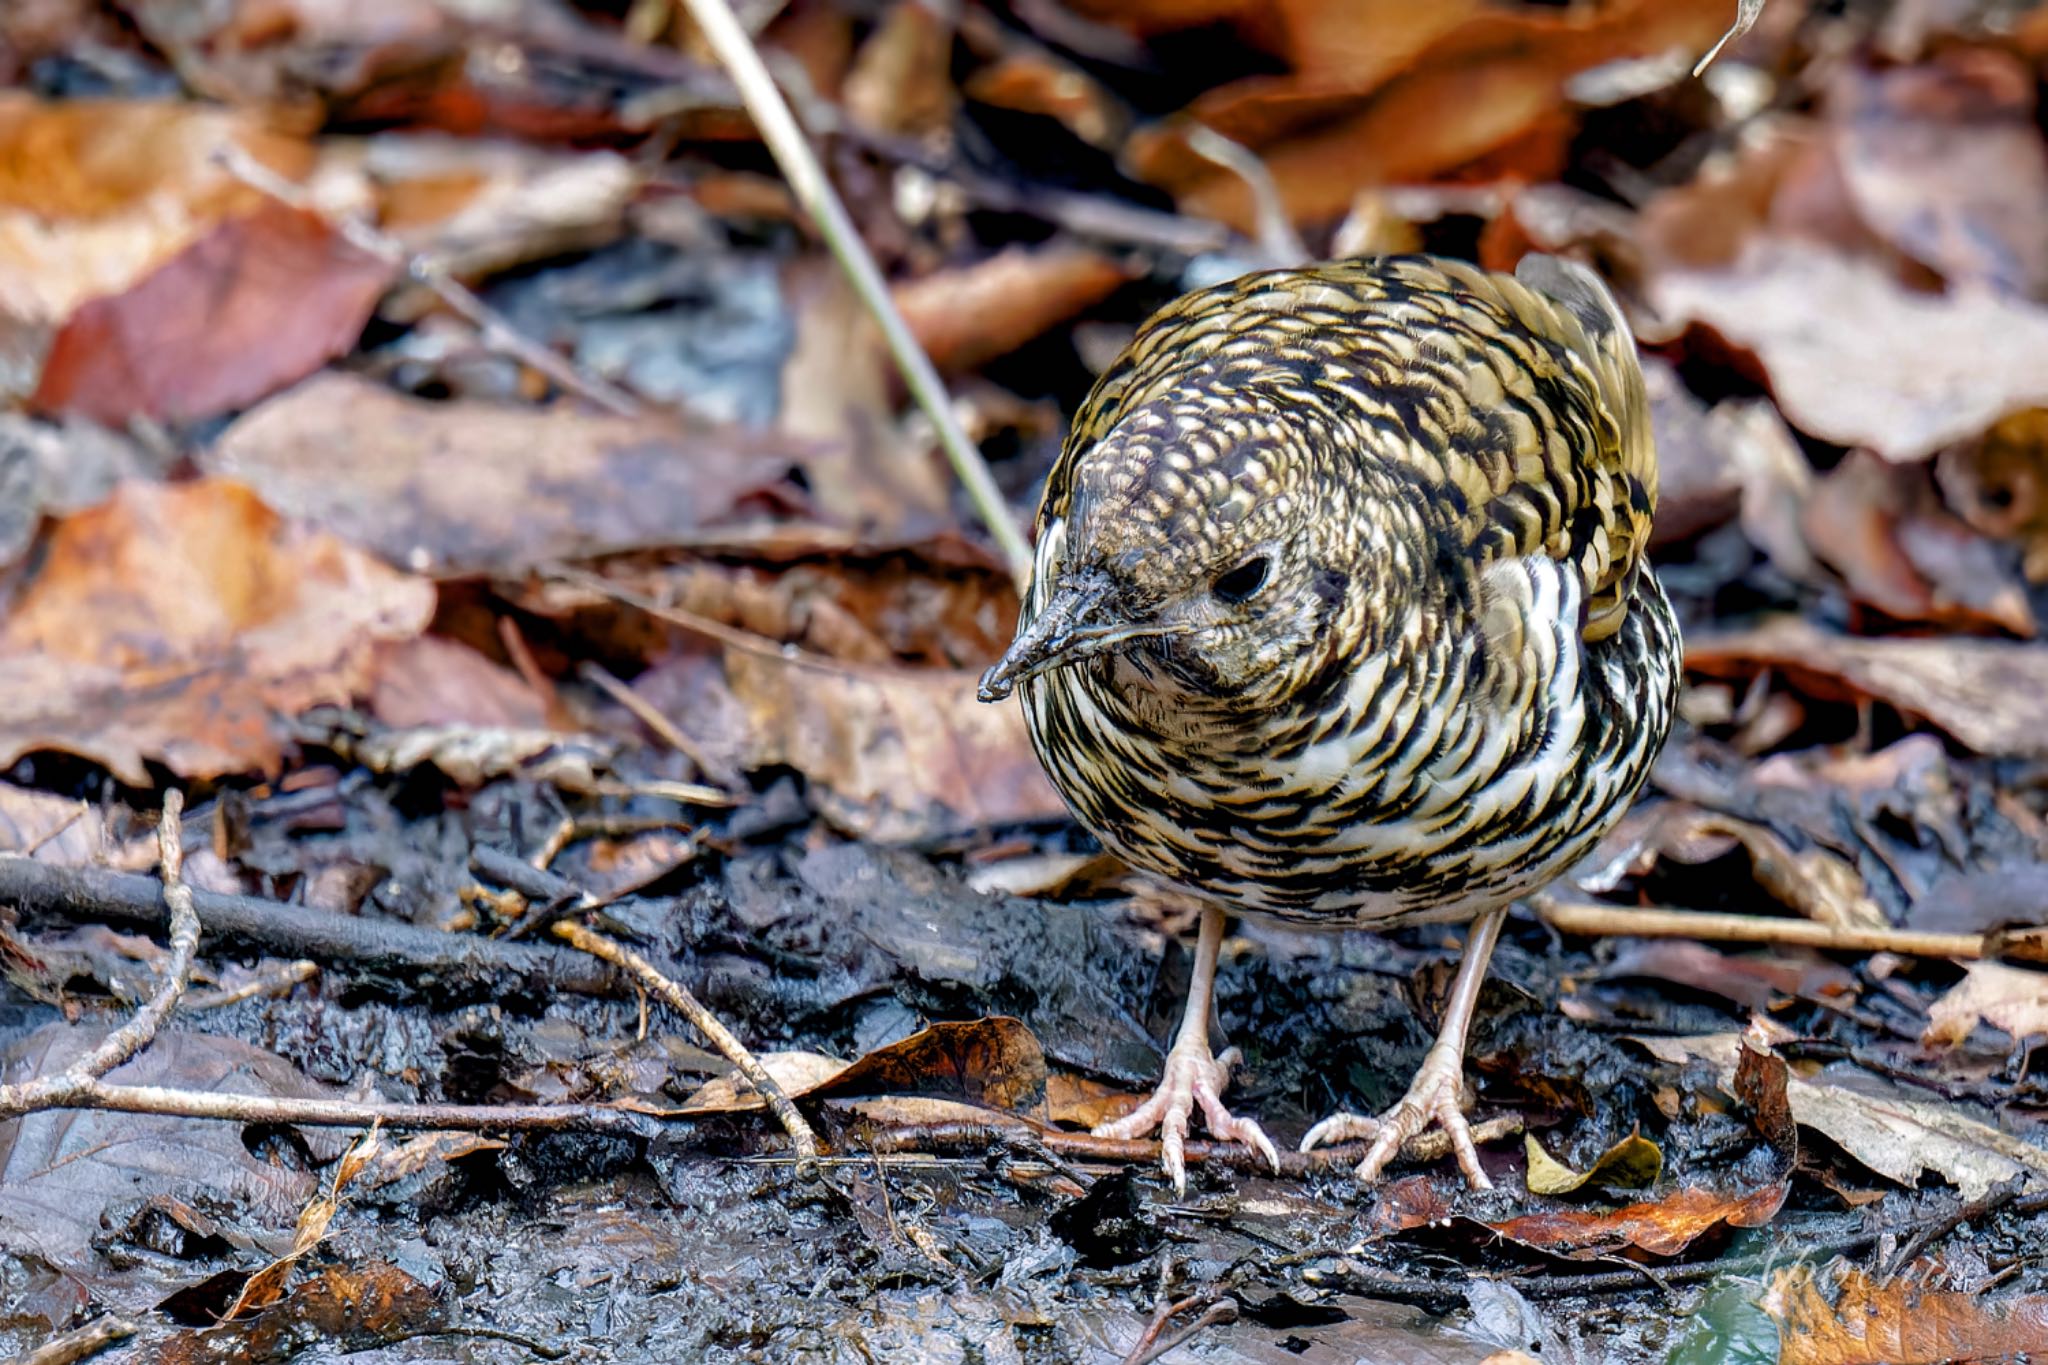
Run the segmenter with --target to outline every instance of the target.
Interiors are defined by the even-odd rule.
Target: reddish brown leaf
[[[1930,1289],[1913,1272],[1882,1284],[1857,1267],[1839,1266],[1831,1274],[1801,1263],[1778,1270],[1764,1296],[1763,1307],[1781,1324],[1781,1365],[1959,1365],[1963,1362],[2013,1361],[2048,1351],[2048,1294],[1983,1295]],[[1916,1268],[1923,1276],[1929,1268],[1924,1262]]]
[[[1014,1017],[992,1016],[971,1021],[936,1023],[913,1035],[870,1052],[851,1064],[813,1053],[764,1053],[762,1063],[793,1097],[919,1096],[957,1101],[987,1109],[1016,1110],[1039,1108],[1046,1102],[1048,1073],[1042,1049],[1030,1030]],[[742,1079],[729,1075],[706,1084],[683,1105],[685,1113],[749,1112],[765,1105]]]
[[[312,167],[313,151],[308,143],[267,128],[255,115],[195,104],[148,101],[84,101],[49,104],[19,93],[0,92],[0,312],[21,323],[60,326],[88,299],[121,293],[226,220],[254,211],[265,202],[262,194],[240,182],[215,160],[220,149],[234,146],[279,174],[297,177]]]
[[[1898,282],[1884,265],[1789,239],[1758,237],[1727,268],[1665,271],[1652,279],[1649,293],[1658,312],[1672,322],[1696,322],[1756,356],[1786,417],[1802,430],[1841,445],[1863,445],[1892,460],[1921,460],[1946,444],[1980,433],[2002,417],[2024,408],[2048,405],[2048,368],[2037,359],[2048,352],[2048,308],[1982,291],[1921,294]]]
[[[1562,1210],[1533,1214],[1487,1225],[1502,1235],[1536,1247],[1567,1252],[1612,1252],[1633,1248],[1662,1256],[1674,1256],[1699,1237],[1719,1226],[1754,1227],[1767,1223],[1781,1207],[1790,1189],[1787,1182],[1779,1179],[1747,1193],[1723,1195],[1698,1187],[1683,1187],[1661,1200],[1635,1204],[1607,1212]]]
[[[352,347],[394,274],[391,266],[343,242],[323,218],[268,202],[249,215],[229,219],[122,294],[85,303],[55,337],[32,402],[41,409],[120,426],[139,416],[184,423],[242,408],[302,378]]]
[[[378,644],[411,638],[424,628],[435,606],[431,584],[390,570],[331,537],[283,521],[242,484],[210,480],[179,486],[126,484],[104,505],[60,522],[0,631],[0,765],[38,748],[62,749],[101,762],[130,784],[148,785],[147,758],[195,780],[276,768],[284,752],[275,721],[319,703],[347,703],[371,683]]]
[[[1727,5],[1706,0],[1623,0],[1590,13],[1561,13],[1548,7],[1481,8],[1453,26],[1464,5],[1412,6],[1415,14],[1389,22],[1390,44],[1364,62],[1345,62],[1341,53],[1375,42],[1375,20],[1391,7],[1373,3],[1331,20],[1308,5],[1288,15],[1303,50],[1328,46],[1334,58],[1299,76],[1254,78],[1209,92],[1188,109],[1189,118],[1263,154],[1289,215],[1298,221],[1325,221],[1343,214],[1357,190],[1370,185],[1427,180],[1519,143],[1518,154],[1488,172],[1547,178],[1556,172],[1571,125],[1562,117],[1568,80],[1579,72],[1626,58],[1656,56],[1675,49],[1702,53],[1728,25]],[[1251,192],[1242,180],[1194,154],[1171,128],[1133,139],[1128,152],[1134,172],[1176,192],[1184,210],[1249,230],[1254,220]]]
[[[937,365],[951,369],[971,369],[1008,352],[1097,303],[1133,277],[1129,267],[1091,248],[1067,244],[1036,248],[1013,247],[973,266],[940,272],[896,287],[895,298],[912,330]]]
[[[202,462],[212,471],[246,481],[277,509],[372,549],[393,563],[423,571],[515,574],[540,562],[678,542],[704,527],[733,518],[744,503],[758,509],[790,506],[798,491],[786,479],[804,448],[737,433],[698,433],[667,417],[625,418],[591,414],[566,405],[544,410],[476,402],[427,403],[356,377],[330,373],[281,396],[237,421]]]
[[[1687,667],[1714,677],[1746,679],[1767,668],[1810,696],[1845,701],[1869,697],[1931,722],[1981,753],[2048,757],[2048,652],[2017,642],[1969,639],[1864,638],[1833,634],[1799,618],[1783,617],[1749,630],[1704,634],[1687,639]]]

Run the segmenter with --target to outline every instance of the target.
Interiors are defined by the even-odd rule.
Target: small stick
[[[1200,123],[1188,128],[1185,139],[1190,151],[1236,175],[1245,183],[1254,204],[1255,241],[1275,266],[1300,266],[1312,258],[1288,215],[1277,185],[1265,162],[1249,149]]]
[[[1212,1299],[1202,1294],[1160,1307],[1125,1359],[1122,1365],[1151,1365],[1210,1326],[1221,1325],[1235,1321],[1241,1311],[1235,1299],[1227,1295]],[[1204,1310],[1192,1323],[1164,1340],[1159,1339],[1161,1331],[1173,1317],[1197,1307]]]
[[[1561,932],[1598,937],[1674,937],[1706,940],[1804,946],[1837,951],[1974,959],[1988,956],[1985,936],[1829,925],[1809,920],[1737,914],[1619,907],[1541,897],[1532,902],[1545,922]]]
[[[880,272],[752,40],[726,0],[679,0],[728,74],[796,198],[816,224],[826,244],[876,322],[914,400],[931,421],[951,465],[1021,588],[1031,572],[1032,554],[980,452],[963,431],[939,375],[903,319]]]
[[[584,661],[578,668],[578,675],[605,693],[609,698],[628,711],[658,738],[690,761],[700,775],[710,776],[717,771],[696,743],[657,708],[619,679],[594,661]]]
[[[75,1365],[113,1344],[133,1336],[140,1330],[137,1323],[109,1315],[59,1336],[28,1352],[14,1356],[0,1365]]]
[[[148,1047],[188,986],[201,929],[190,891],[182,881],[183,848],[181,834],[182,794],[174,788],[166,793],[158,828],[163,897],[170,910],[170,946],[162,978],[151,995],[127,1023],[114,1030],[60,1073],[0,1087],[0,1119],[49,1108],[68,1107],[79,1097],[101,1087],[101,1078]]]
[[[509,319],[451,276],[437,263],[422,254],[411,253],[401,243],[354,214],[330,215],[322,212],[303,188],[272,170],[240,148],[229,143],[216,154],[226,170],[237,179],[288,207],[319,215],[356,249],[397,269],[438,297],[448,308],[476,328],[484,344],[540,372],[562,390],[574,393],[619,417],[641,416],[643,407],[630,393],[589,372],[519,331]]]
[[[621,997],[621,978],[581,955],[548,943],[524,944],[426,929],[407,923],[338,914],[257,897],[191,889],[207,937],[236,939],[282,955],[416,978],[431,976],[440,991],[502,992],[515,987],[540,995],[567,993]],[[0,901],[69,923],[165,924],[167,915],[162,885],[155,878],[98,867],[62,867],[15,855],[0,855]]]
[[[703,1034],[742,1074],[766,1102],[791,1139],[801,1166],[814,1166],[820,1150],[814,1132],[775,1079],[750,1052],[693,994],[634,952],[613,940],[566,921],[553,925],[554,934],[579,949],[633,974]]]
[[[1739,0],[1737,16],[1732,25],[1692,69],[1691,76],[1698,78],[1730,43],[1737,41],[1749,32],[1762,15],[1766,0]]]

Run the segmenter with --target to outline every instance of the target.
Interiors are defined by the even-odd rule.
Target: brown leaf
[[[760,1060],[792,1098],[825,1097],[919,1096],[960,1101],[986,1109],[1021,1110],[1040,1107],[1046,1099],[1047,1071],[1042,1049],[1030,1031],[1016,1018],[993,1016],[972,1021],[935,1023],[911,1036],[872,1051],[851,1064],[821,1054],[798,1052],[762,1053]],[[680,1106],[687,1113],[749,1112],[766,1106],[737,1073],[713,1079]]]
[[[1910,1189],[1930,1170],[1958,1187],[1966,1199],[1979,1199],[1995,1184],[2021,1174],[2048,1175],[2048,1152],[1971,1118],[1953,1106],[1929,1100],[1867,1093],[1818,1080],[1787,1076],[1784,1094],[1797,1125],[1822,1133],[1865,1167]],[[1745,1046],[1742,1036],[1733,1032],[1684,1038],[1634,1037],[1635,1042],[1660,1059],[1673,1062],[1704,1060],[1719,1070],[1722,1087],[1733,1092]]]
[[[383,725],[399,728],[452,726],[536,730],[549,726],[549,705],[518,673],[494,663],[470,647],[438,636],[423,636],[386,651],[371,694],[369,710]]]
[[[208,471],[244,480],[276,508],[421,572],[514,574],[544,561],[673,543],[704,527],[734,518],[743,505],[785,507],[797,491],[785,480],[799,453],[768,438],[694,432],[670,418],[597,416],[565,405],[541,410],[476,402],[419,401],[355,376],[328,373],[285,394],[236,421],[202,460]]]
[[[224,169],[214,158],[221,147],[237,147],[276,173],[296,178],[312,167],[314,150],[303,140],[271,130],[255,114],[184,102],[114,101],[43,102],[21,93],[0,92],[0,313],[22,324],[61,326],[87,299],[120,294],[228,220],[260,209],[267,201]]]
[[[911,0],[899,0],[887,9],[875,30],[861,47],[845,83],[843,98],[848,115],[871,131],[891,135],[921,137],[938,135],[949,128],[959,98],[949,72],[953,43],[952,26],[939,9]]]
[[[2010,1035],[2016,1042],[2048,1033],[2048,974],[1988,961],[1968,963],[1964,980],[1942,995],[1929,1009],[1922,1041],[1935,1046],[1953,1046],[1966,1038],[1980,1020]]]
[[[378,644],[409,639],[424,629],[436,602],[432,585],[386,568],[332,537],[285,522],[242,485],[219,479],[176,486],[126,484],[104,505],[60,522],[0,631],[0,765],[36,748],[60,749],[103,763],[125,782],[148,786],[147,758],[195,780],[278,767],[283,751],[276,720],[320,703],[347,703],[372,682]]]
[[[1864,446],[1892,460],[1919,460],[1950,443],[1979,433],[2013,411],[2048,404],[2048,368],[2037,361],[2048,349],[2048,308],[1982,291],[1916,292],[1899,283],[1882,265],[1791,239],[1758,237],[1726,268],[1668,270],[1653,275],[1648,288],[1655,309],[1669,321],[1698,323],[1755,354],[1787,419],[1805,432],[1842,445]]]
[[[1957,283],[1987,284],[2027,298],[2048,292],[2048,232],[2043,232],[2042,207],[2048,204],[2048,150],[2035,117],[2035,76],[2025,63],[2006,53],[1978,46],[1945,51],[1926,64],[1880,70],[1848,65],[1839,73],[1829,99],[1835,152],[1852,202],[1873,231],[1894,247]]]
[[[1891,464],[1866,451],[1854,451],[1817,484],[1803,511],[1803,527],[1812,550],[1842,574],[1853,596],[1895,620],[1944,624],[1966,631],[2001,630],[2030,637],[2036,628],[2023,584],[2005,568],[1993,546],[1939,507],[1923,469]]]
[[[1572,1253],[1611,1252],[1634,1248],[1659,1256],[1676,1256],[1697,1238],[1720,1226],[1757,1227],[1771,1221],[1790,1192],[1788,1182],[1781,1179],[1746,1193],[1722,1195],[1700,1187],[1681,1187],[1661,1200],[1639,1203],[1606,1212],[1563,1210],[1531,1214],[1487,1225],[1502,1235],[1533,1246]]]
[[[1358,189],[1373,185],[1423,181],[1514,148],[1491,172],[1549,179],[1560,167],[1573,122],[1565,115],[1567,82],[1579,72],[1628,58],[1660,55],[1675,49],[1702,53],[1727,27],[1727,5],[1706,0],[1622,0],[1590,12],[1561,13],[1548,7],[1399,6],[1293,6],[1287,15],[1303,49],[1328,49],[1303,75],[1253,78],[1211,91],[1191,105],[1186,117],[1256,151],[1266,160],[1288,215],[1299,222],[1328,221],[1344,213]],[[1174,191],[1185,211],[1251,230],[1255,216],[1251,192],[1240,177],[1221,171],[1187,147],[1173,126],[1133,137],[1127,153],[1134,174]],[[1391,34],[1388,45],[1354,63],[1343,54],[1371,49],[1382,26]]]
[[[1802,1263],[1777,1270],[1761,1302],[1781,1327],[1781,1365],[1948,1365],[1952,1362],[2009,1361],[2048,1351],[2048,1294],[1991,1296],[1931,1289],[1910,1274],[1882,1284],[1857,1267],[1840,1265],[1831,1274]]]
[[[1927,720],[1981,753],[2048,757],[2048,651],[2023,643],[1976,639],[1861,638],[1830,633],[1800,618],[1781,617],[1749,630],[1700,635],[1687,639],[1687,667],[1711,676],[1745,679],[1768,668],[1810,696],[1845,701],[1868,697]]]
[[[816,808],[841,829],[881,842],[910,840],[940,832],[1058,817],[1065,811],[1033,753],[1019,708],[979,704],[975,697],[977,675],[972,671],[844,668],[785,658],[775,649],[731,648],[718,659],[699,658],[644,676],[635,684],[708,754],[723,765],[747,771],[788,766],[807,776]]]
[[[121,294],[89,300],[57,333],[32,400],[40,410],[121,426],[138,416],[185,423],[237,410],[297,381],[352,347],[394,274],[392,266],[344,242],[325,220],[306,212],[267,202],[248,214],[229,219]]]
[[[906,321],[935,364],[946,369],[972,369],[1005,354],[1107,297],[1135,274],[1128,266],[1092,248],[1067,244],[1038,247],[1010,247],[970,267],[944,270],[895,287],[893,293]]]

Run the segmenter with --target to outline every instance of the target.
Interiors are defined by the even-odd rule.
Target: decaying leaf
[[[269,203],[226,221],[124,291],[84,302],[56,335],[31,401],[41,411],[88,418],[118,427],[139,416],[183,423],[238,410],[302,378],[352,348],[395,272],[389,264],[347,243],[324,219],[308,212]]]
[[[1940,997],[1929,1009],[1923,1041],[1935,1045],[1954,1045],[1966,1038],[1980,1020],[2010,1035],[2017,1042],[2048,1034],[2048,973],[2018,968],[1990,961],[1968,963],[1964,980]]]
[[[2023,643],[1983,639],[1915,638],[1864,638],[1831,633],[1802,618],[1782,617],[1748,630],[1688,637],[1687,667],[1711,676],[1745,678],[1767,668],[1814,697],[1844,701],[1871,698],[1929,721],[1980,753],[2048,757],[2048,652]]]
[[[234,423],[203,461],[210,471],[243,480],[279,511],[336,533],[415,571],[515,574],[540,562],[675,542],[690,531],[733,518],[744,505],[764,510],[791,505],[798,492],[785,481],[800,453],[768,438],[693,432],[669,418],[634,419],[591,414],[566,406],[540,410],[479,402],[426,403],[353,376],[330,373],[280,396]]]
[[[377,646],[418,635],[432,614],[436,595],[428,582],[395,572],[329,536],[283,520],[245,487],[223,479],[173,486],[126,484],[105,504],[60,522],[0,630],[0,763],[40,748],[75,753],[104,764],[126,783],[149,784],[148,759],[183,776],[201,779],[276,768],[285,748],[278,721],[319,703],[347,703],[374,679]]]
[[[942,271],[897,287],[893,292],[906,322],[935,363],[943,368],[971,369],[1005,354],[1102,300],[1134,276],[1130,267],[1097,250],[1081,246],[1059,245],[1033,248],[1014,247],[964,269]]]
[[[1784,1091],[1793,1117],[1799,1125],[1821,1133],[1868,1168],[1910,1189],[1930,1170],[1958,1187],[1965,1199],[1980,1199],[1993,1185],[2018,1175],[2048,1180],[2048,1151],[1974,1120],[1948,1104],[1892,1095],[1867,1093],[1827,1081],[1790,1076]],[[1724,1088],[1733,1088],[1745,1040],[1733,1032],[1684,1038],[1636,1038],[1654,1057],[1673,1062],[1704,1060],[1719,1069]]]
[[[2021,1360],[2048,1350],[2048,1294],[1985,1295],[1938,1290],[1918,1281],[1931,1268],[1923,1263],[1912,1273],[1882,1283],[1858,1267],[1843,1264],[1824,1271],[1803,1263],[1777,1270],[1762,1299],[1766,1311],[1780,1323],[1782,1365],[1938,1365]]]
[[[1789,1182],[1782,1177],[1747,1192],[1724,1194],[1693,1186],[1682,1187],[1663,1198],[1608,1211],[1561,1210],[1531,1214],[1487,1225],[1502,1235],[1530,1245],[1573,1253],[1610,1252],[1633,1248],[1661,1256],[1676,1256],[1695,1240],[1718,1226],[1755,1227],[1770,1222],[1789,1194]]]
[[[1881,263],[1852,257],[1802,241],[1759,236],[1727,268],[1662,271],[1650,280],[1650,299],[1667,321],[1700,323],[1757,355],[1784,415],[1801,430],[1841,445],[1864,446],[1892,460],[1920,460],[2022,408],[2048,405],[2048,369],[2035,360],[2048,352],[2048,308],[1979,289],[1932,294],[1913,291],[1893,278]]]
[[[1583,1174],[1554,1159],[1532,1133],[1524,1136],[1528,1167],[1526,1181],[1530,1193],[1551,1196],[1573,1193],[1590,1184],[1628,1188],[1644,1188],[1654,1185],[1662,1169],[1662,1153],[1656,1144],[1636,1133],[1607,1148]]]
[[[268,128],[258,115],[192,102],[122,101],[45,102],[23,93],[0,92],[0,312],[22,324],[59,326],[89,299],[121,293],[225,221],[258,210],[266,200],[216,161],[217,150],[230,144],[277,173],[297,178],[313,166],[313,149],[300,138]]]
[[[761,1062],[793,1098],[817,1096],[915,1096],[959,1100],[983,1109],[1016,1111],[1040,1108],[1046,1097],[1047,1069],[1042,1049],[1027,1027],[1014,1017],[994,1016],[971,1021],[935,1023],[911,1036],[872,1051],[851,1064],[816,1053],[789,1052],[761,1054]],[[737,1074],[715,1078],[686,1100],[680,1112],[699,1114],[751,1112],[766,1105]]]
[[[783,657],[778,650],[729,647],[719,657],[642,678],[637,687],[667,711],[671,719],[716,761],[744,771],[788,766],[804,774],[812,785],[812,799],[828,820],[878,842],[910,840],[933,832],[1058,817],[1065,809],[1042,772],[1017,708],[981,705],[975,698],[977,675],[969,671],[842,667]]]

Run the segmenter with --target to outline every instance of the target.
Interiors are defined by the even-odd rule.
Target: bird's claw
[[[1150,1099],[1126,1117],[1094,1127],[1094,1136],[1120,1140],[1134,1140],[1157,1128],[1160,1134],[1163,1167],[1178,1193],[1185,1193],[1185,1141],[1193,1108],[1199,1103],[1208,1130],[1217,1140],[1239,1142],[1259,1153],[1277,1174],[1280,1168],[1277,1151],[1255,1121],[1233,1116],[1221,1101],[1231,1068],[1240,1058],[1235,1047],[1213,1056],[1206,1045],[1184,1048],[1177,1043],[1169,1052],[1161,1082]]]
[[[1471,1128],[1463,1112],[1466,1086],[1460,1054],[1433,1047],[1403,1098],[1377,1120],[1348,1113],[1335,1114],[1314,1126],[1299,1144],[1303,1153],[1323,1144],[1369,1139],[1372,1144],[1353,1173],[1361,1186],[1376,1181],[1404,1144],[1434,1123],[1444,1130],[1467,1182],[1472,1188],[1483,1190],[1494,1187],[1481,1166]]]

